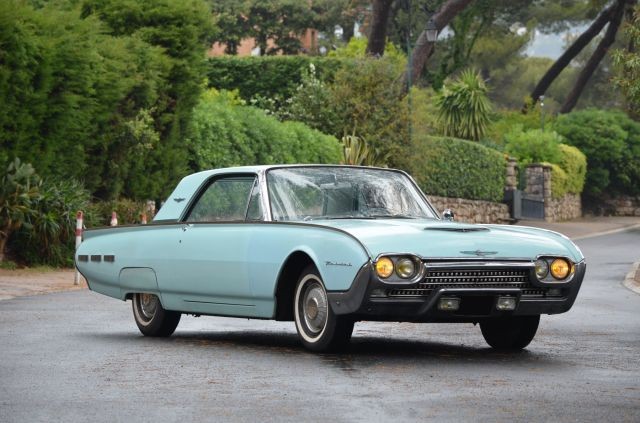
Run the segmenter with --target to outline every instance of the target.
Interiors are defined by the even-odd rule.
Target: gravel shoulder
[[[17,297],[44,294],[52,292],[67,291],[86,289],[86,281],[81,276],[79,285],[74,285],[74,280],[75,270],[71,269],[56,269],[38,268],[32,269],[28,268],[26,269],[8,270],[0,269],[0,300],[5,300]]]

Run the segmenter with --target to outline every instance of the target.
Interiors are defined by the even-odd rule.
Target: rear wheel
[[[539,324],[540,316],[536,315],[534,316],[513,316],[488,319],[480,323],[480,327],[483,335],[487,343],[495,349],[504,350],[520,350],[524,348],[531,342],[535,335]]]
[[[141,333],[146,336],[159,337],[166,337],[171,335],[175,330],[180,320],[181,316],[180,312],[168,311],[163,308],[159,299],[156,295],[144,293],[134,293],[132,300],[132,306],[135,321]]]
[[[307,349],[318,352],[337,351],[347,346],[353,331],[354,321],[345,316],[339,316],[334,314],[329,304],[325,287],[315,267],[309,266],[303,272],[297,283],[294,300],[294,318],[297,331],[303,344]]]

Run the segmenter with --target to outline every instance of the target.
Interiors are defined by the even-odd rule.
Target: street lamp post
[[[425,29],[427,41],[431,43],[435,43],[437,40],[438,34],[438,30],[433,17],[431,17],[427,23]]]
[[[540,95],[539,100],[540,98],[540,102],[541,120],[541,130],[544,131],[544,100],[545,96],[544,95]]]

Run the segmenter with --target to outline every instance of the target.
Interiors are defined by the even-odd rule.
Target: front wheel
[[[181,316],[180,312],[168,311],[163,308],[159,299],[156,295],[144,293],[134,293],[132,299],[132,304],[134,319],[141,333],[146,336],[159,337],[168,337],[174,332],[180,320]]]
[[[353,330],[354,322],[347,317],[334,314],[329,304],[325,287],[314,266],[309,266],[303,272],[297,283],[294,300],[294,317],[297,331],[303,344],[307,349],[318,352],[323,352],[339,350],[347,346]]]
[[[494,318],[485,320],[480,323],[480,327],[483,335],[486,341],[492,348],[502,350],[520,350],[524,348],[531,342],[535,335],[539,324],[540,316],[537,315],[533,316],[517,316]]]

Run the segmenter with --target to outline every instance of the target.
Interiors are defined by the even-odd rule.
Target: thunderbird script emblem
[[[497,251],[486,251],[476,250],[474,251],[459,251],[463,254],[474,255],[481,257],[490,256],[488,255],[493,255],[497,254]]]

